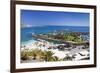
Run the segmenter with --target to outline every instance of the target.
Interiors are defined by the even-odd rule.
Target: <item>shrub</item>
[[[26,50],[22,50],[24,51],[21,51],[21,60],[27,60],[28,58],[28,52]]]
[[[51,51],[47,51],[45,50],[43,51],[39,49],[33,49],[31,50],[22,50],[21,53],[21,60],[28,60],[29,57],[33,58],[34,60],[41,61],[49,61],[47,62],[54,61],[60,61],[62,60],[57,57],[58,56],[53,56],[54,53]]]

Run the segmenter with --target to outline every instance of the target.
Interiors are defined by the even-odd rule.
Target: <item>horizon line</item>
[[[24,26],[21,26],[21,28],[25,28],[25,27],[44,27],[44,26],[70,26],[70,25],[24,25]],[[89,27],[89,26],[81,26],[79,25],[80,27]],[[76,25],[76,28],[78,25]],[[74,25],[73,26],[75,27]],[[72,25],[71,25],[72,26]]]

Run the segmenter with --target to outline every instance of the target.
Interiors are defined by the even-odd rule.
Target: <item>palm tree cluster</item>
[[[43,51],[39,49],[34,49],[30,50],[22,50],[21,53],[21,60],[25,61],[26,60],[30,60],[31,57],[31,60],[41,61],[39,62],[44,61],[49,61],[47,62],[56,61],[61,61],[63,59],[59,59],[57,56],[53,56],[54,53],[53,52],[48,50],[48,51],[45,50]]]

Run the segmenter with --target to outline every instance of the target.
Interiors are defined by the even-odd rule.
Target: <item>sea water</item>
[[[89,32],[89,27],[83,26],[38,26],[36,27],[29,27],[21,28],[21,45],[24,44],[26,44],[36,41],[36,39],[32,37],[32,33],[35,34],[44,34],[55,31],[56,29],[56,31],[59,30],[64,30],[78,32]]]

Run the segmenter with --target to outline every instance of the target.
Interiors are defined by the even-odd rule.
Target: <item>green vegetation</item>
[[[80,42],[84,42],[83,37],[82,39],[81,35],[88,35],[90,33],[86,33],[74,32],[70,32],[62,33],[64,32],[59,32],[59,34],[52,35],[55,33],[53,33],[48,35],[49,37],[49,38],[62,40],[63,41],[70,41],[80,43]]]
[[[31,58],[31,59],[39,61],[49,61],[47,62],[56,61],[61,61],[63,59],[59,59],[57,56],[53,56],[54,53],[52,51],[48,51],[44,50],[44,51],[38,49],[34,49],[32,50],[22,50],[21,53],[21,60],[26,61],[24,60],[29,60],[30,56]]]
[[[27,50],[23,50],[22,52],[21,50],[21,60],[27,60],[28,58],[28,51]]]
[[[64,37],[64,40],[68,41],[79,42],[83,42],[83,39],[79,36],[67,35],[62,36]]]
[[[42,34],[38,35],[40,34],[33,36],[36,38],[38,38],[51,41],[55,41],[66,42],[67,41],[77,43],[84,43],[84,41],[88,41],[88,38],[87,39],[86,36],[88,37],[89,34],[89,32],[78,32],[64,31],[57,31],[55,32],[50,32],[47,34]]]

